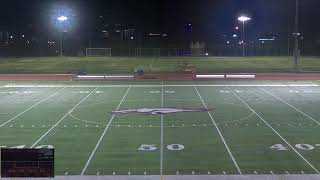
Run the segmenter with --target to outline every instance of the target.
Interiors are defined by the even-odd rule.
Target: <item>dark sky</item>
[[[51,22],[50,18],[54,8],[59,4],[70,7],[75,17],[76,27],[84,31],[91,28],[99,15],[103,15],[106,20],[111,24],[120,23],[130,25],[145,31],[161,31],[176,34],[184,31],[187,23],[191,22],[193,25],[193,32],[196,37],[203,38],[208,38],[213,37],[215,33],[221,33],[232,34],[234,28],[237,24],[236,17],[244,12],[252,17],[252,21],[247,24],[248,33],[252,36],[263,33],[277,33],[293,31],[294,9],[294,0],[72,0],[63,1],[59,0],[2,0],[1,4],[0,19],[0,28],[15,31],[24,31],[30,28],[34,33],[48,31]],[[303,33],[310,36],[320,36],[320,24],[317,22],[320,17],[320,0],[300,0],[301,20],[300,28]]]

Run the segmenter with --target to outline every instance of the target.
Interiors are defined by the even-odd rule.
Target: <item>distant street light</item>
[[[68,19],[68,17],[64,16],[59,16],[58,18],[57,16],[57,20],[59,21],[60,26],[64,27],[64,25],[63,25]],[[63,56],[63,32],[66,30],[62,30],[61,32],[60,39],[60,56]]]
[[[238,20],[241,22],[242,22],[243,27],[242,30],[242,55],[245,56],[245,22],[251,20],[251,18],[246,16],[241,16],[237,18],[239,19]]]

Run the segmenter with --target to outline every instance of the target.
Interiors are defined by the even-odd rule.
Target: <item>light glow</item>
[[[248,21],[252,19],[251,18],[246,16],[242,16],[238,17],[238,20],[242,22]]]
[[[67,21],[68,19],[68,17],[64,16],[60,16],[56,19],[59,21],[64,22],[62,21]]]

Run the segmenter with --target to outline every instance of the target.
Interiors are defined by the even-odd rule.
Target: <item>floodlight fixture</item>
[[[58,21],[63,22],[68,20],[68,17],[61,15],[63,16],[59,16],[57,19]]]
[[[245,22],[251,20],[251,18],[246,16],[242,16],[238,17],[238,20],[242,22]]]

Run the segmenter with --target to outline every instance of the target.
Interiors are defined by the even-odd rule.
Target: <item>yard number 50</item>
[[[152,151],[158,150],[157,149],[156,145],[152,144],[154,145],[143,144],[138,148],[139,151],[143,151],[147,152]],[[169,144],[171,145],[167,145],[166,147],[168,150],[175,151],[179,151],[184,149],[185,147],[183,145],[179,144]]]

